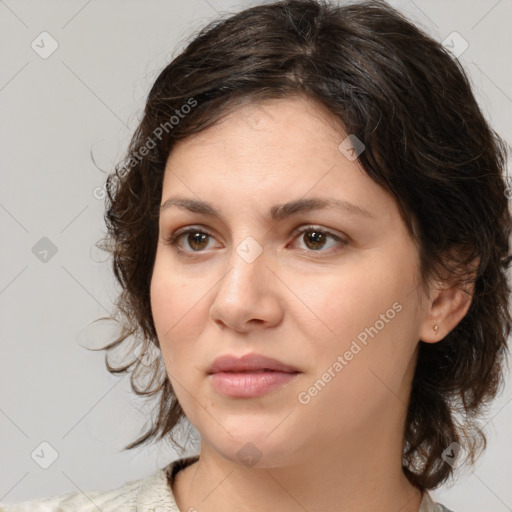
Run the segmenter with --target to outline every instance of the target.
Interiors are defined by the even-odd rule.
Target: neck
[[[321,440],[308,451],[304,450],[296,457],[299,462],[276,466],[257,464],[251,467],[226,459],[206,444],[202,443],[199,461],[179,472],[172,488],[179,510],[239,512],[245,510],[269,510],[278,509],[284,512],[303,512],[307,510],[322,510],[328,512],[373,512],[377,510],[384,512],[418,512],[422,497],[421,491],[410,484],[401,469],[401,451],[395,448],[403,446],[390,436],[384,435],[367,437],[367,432],[360,430],[351,443],[339,443],[343,450],[324,449],[320,452]],[[401,430],[392,424],[388,430],[389,435]]]

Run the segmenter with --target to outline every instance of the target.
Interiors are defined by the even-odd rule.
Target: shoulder
[[[90,492],[72,492],[45,498],[41,498],[14,504],[6,504],[0,503],[0,512],[96,512],[100,510],[104,512],[152,512],[156,509],[160,512],[179,512],[169,482],[170,477],[183,467],[188,458],[174,461],[164,468],[160,469],[145,479],[134,480],[126,483],[121,486],[111,490]]]
[[[154,477],[146,479],[131,481],[117,488],[107,491],[83,492],[71,492],[44,498],[35,499],[15,504],[8,505],[0,504],[0,512],[69,512],[73,511],[80,512],[87,512],[100,509],[104,512],[108,512],[118,510],[125,510],[128,512],[137,511],[137,498],[141,488]]]
[[[421,503],[419,512],[453,512],[453,511],[445,507],[441,504],[435,502],[431,494],[427,490],[424,493],[423,499]]]

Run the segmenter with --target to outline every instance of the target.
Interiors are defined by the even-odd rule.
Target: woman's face
[[[201,443],[229,460],[239,462],[248,454],[270,468],[326,452],[361,450],[377,445],[384,428],[399,442],[414,368],[417,344],[423,322],[416,249],[392,197],[365,174],[352,152],[346,150],[345,136],[322,116],[318,106],[297,97],[240,107],[219,124],[176,144],[167,162],[161,205],[175,197],[208,204],[218,215],[170,204],[160,212],[160,235],[151,284],[151,301],[154,320],[167,372],[182,408],[203,439]],[[299,373],[259,397],[226,396],[213,385],[208,369],[218,356],[230,354],[238,357],[250,353],[263,354],[298,369]],[[339,202],[324,208],[279,208],[275,206],[310,200]],[[187,225],[193,232],[179,236],[173,246],[164,240]],[[270,211],[283,213],[272,219]]]

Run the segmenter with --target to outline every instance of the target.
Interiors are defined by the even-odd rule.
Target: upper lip
[[[232,355],[224,355],[216,358],[208,370],[208,374],[211,374],[221,372],[234,372],[256,370],[265,370],[265,369],[290,373],[299,373],[298,369],[275,359],[259,354],[250,353],[241,357],[237,357]]]

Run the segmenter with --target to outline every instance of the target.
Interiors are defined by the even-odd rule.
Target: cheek
[[[195,309],[193,305],[198,303],[196,287],[186,280],[180,277],[179,272],[169,271],[170,265],[164,257],[156,257],[150,288],[150,294],[151,308],[156,330],[163,350],[169,339],[181,339],[186,324],[190,317],[194,315]]]
[[[297,286],[302,302],[308,306],[307,314],[298,316],[304,338],[314,345],[317,373],[321,373],[331,366],[338,356],[352,349],[350,365],[363,367],[368,375],[368,367],[381,370],[387,375],[406,366],[414,346],[416,316],[414,302],[416,295],[412,292],[415,286],[413,273],[404,271],[408,264],[405,257],[400,259],[376,252],[354,260],[342,268],[319,278],[303,277],[298,279]]]
[[[351,333],[356,333],[375,322],[379,318],[379,314],[392,307],[393,303],[401,298],[402,288],[399,277],[395,275],[394,269],[387,268],[385,272],[380,270],[373,262],[374,257],[365,261],[355,262],[319,276],[305,275],[296,274],[291,278],[295,284],[296,295],[307,308],[308,314],[302,316],[305,329],[309,325],[311,329],[316,328],[319,336],[329,336],[334,337]],[[322,325],[322,330],[317,329],[317,324]]]
[[[191,308],[193,304],[198,302],[203,293],[201,284],[182,274],[168,253],[168,249],[159,247],[156,255],[150,287],[150,297],[153,314],[155,318],[155,323],[160,323],[164,322],[171,325],[176,322]]]
[[[161,271],[162,265],[159,265],[157,259],[153,272],[150,288],[150,298],[152,311],[156,329],[160,337],[166,324],[168,329],[172,324],[172,319],[180,312],[176,309],[180,307],[176,285],[170,273]]]
[[[388,407],[407,401],[405,379],[415,347],[414,338],[415,313],[413,305],[403,299],[405,287],[397,286],[397,281],[391,280],[387,282],[341,278],[336,281],[331,280],[327,286],[332,299],[312,301],[312,310],[322,319],[322,323],[303,320],[301,333],[310,345],[308,375],[303,381],[300,391],[311,397],[310,405],[317,409],[318,414],[327,414],[327,424],[336,429],[341,424],[357,428]]]
[[[173,375],[181,383],[191,377],[183,361],[200,361],[201,359],[197,342],[200,338],[208,317],[208,296],[204,294],[211,288],[212,284],[205,283],[200,277],[195,279],[181,272],[164,256],[156,256],[150,288],[150,297],[152,314],[165,365],[174,387]]]
[[[151,283],[150,292],[151,307],[156,331],[159,341],[164,365],[173,388],[181,403],[180,388],[179,383],[183,381],[179,371],[181,367],[180,363],[187,355],[183,353],[187,340],[187,333],[184,327],[184,318],[186,319],[186,307],[185,300],[180,300],[186,288],[176,280],[168,273],[163,274],[159,272],[159,266],[155,265]]]

